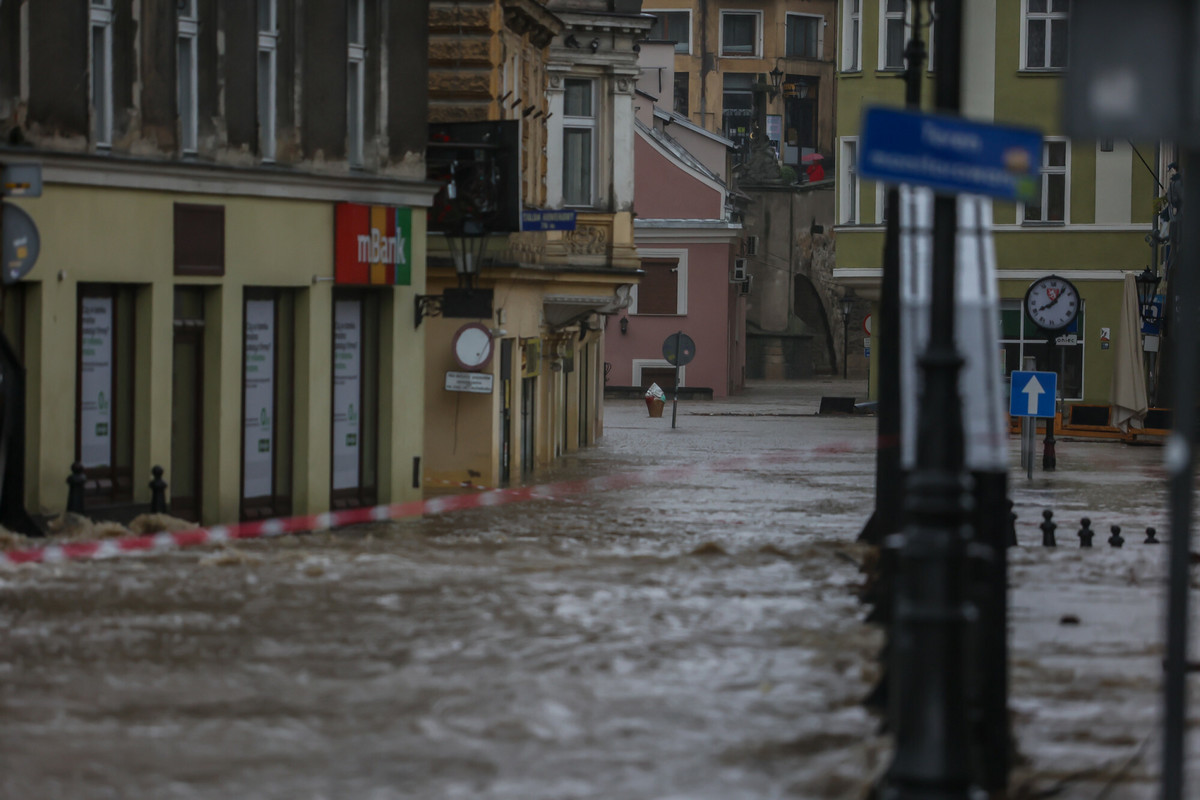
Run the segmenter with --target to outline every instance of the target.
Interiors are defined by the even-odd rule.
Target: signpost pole
[[[676,428],[676,421],[678,397],[680,362],[679,364],[680,352],[680,345],[683,331],[679,331],[674,337],[674,357],[672,361],[675,365],[672,416],[672,429]]]

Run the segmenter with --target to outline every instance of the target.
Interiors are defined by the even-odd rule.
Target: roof
[[[731,140],[698,126],[685,116],[675,112],[656,107],[654,111],[655,117],[670,121],[664,124],[679,124],[691,131],[711,139],[716,142],[727,147],[735,147],[735,143]]]
[[[635,119],[635,128],[655,141],[676,159],[685,166],[726,189],[728,185],[720,176],[692,154],[677,141],[664,132],[650,127]]]

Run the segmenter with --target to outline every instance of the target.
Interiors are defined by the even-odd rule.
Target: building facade
[[[85,511],[100,518],[125,519],[147,506],[152,466],[162,466],[173,514],[207,524],[418,498],[423,443],[424,343],[413,323],[414,296],[424,291],[426,211],[437,189],[425,177],[427,6],[411,0],[184,0],[178,3],[139,3],[132,0],[25,0],[0,6],[0,112],[6,137],[0,163],[41,165],[45,188],[40,198],[18,201],[40,229],[41,256],[23,281],[5,288],[3,328],[25,377],[23,498],[28,512],[38,518],[62,512],[73,461],[85,469]]]
[[[1036,128],[1044,134],[1041,175],[1036,203],[994,202],[994,240],[1000,281],[1002,325],[997,344],[1003,351],[1005,374],[1021,368],[1023,357],[1035,356],[1039,369],[1056,371],[1065,403],[1108,405],[1115,351],[1109,348],[1120,318],[1124,274],[1140,272],[1154,257],[1146,237],[1153,232],[1162,157],[1154,143],[1068,139],[1061,130],[1060,114],[1069,6],[1068,0],[987,0],[964,4],[962,114],[970,119]],[[861,114],[868,105],[903,106],[904,84],[895,78],[904,67],[903,48],[908,36],[904,3],[887,0],[842,0],[839,7],[842,36],[840,41],[836,221],[836,280],[877,300],[884,239],[884,186],[860,179],[856,172]],[[1020,309],[1024,294],[1033,281],[1053,273],[1068,278],[1079,288],[1084,304],[1074,326],[1052,343]],[[932,106],[932,77],[938,55],[935,49],[923,92],[926,107]]]

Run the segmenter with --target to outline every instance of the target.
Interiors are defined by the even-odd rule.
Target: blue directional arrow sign
[[[1053,372],[1029,371],[1015,371],[1011,374],[1010,417],[1044,417],[1049,418],[1055,416],[1055,406],[1057,374]]]
[[[971,121],[957,117],[877,107],[868,109],[864,115],[858,172],[861,177],[891,183],[904,183],[928,186],[940,192],[978,194],[1013,200],[1035,200],[1041,164],[1042,136],[1037,130]]]

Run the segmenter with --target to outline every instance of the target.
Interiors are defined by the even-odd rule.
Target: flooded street
[[[603,441],[537,478],[541,485],[608,476],[638,476],[633,486],[320,533],[117,559],[25,566],[0,572],[0,603],[5,643],[0,662],[0,796],[7,798],[420,798],[697,800],[859,798],[889,759],[889,746],[860,702],[875,680],[882,633],[862,623],[856,538],[873,505],[875,418],[814,415],[820,394],[865,394],[835,383],[807,387],[763,386],[736,400],[681,405],[677,431],[637,401],[610,402]],[[1019,754],[1012,785],[1061,797],[1136,800],[1157,796],[1164,548],[1141,544],[1146,524],[1167,530],[1160,448],[1062,440],[1055,473],[1010,474],[1021,547],[1010,551],[1012,713]],[[1041,547],[1041,509],[1056,510],[1059,548]],[[1082,551],[1075,535],[1082,515],[1092,517],[1096,548]],[[1122,525],[1128,544],[1117,550],[1106,544],[1110,524]],[[1192,681],[1192,720],[1200,703]],[[1200,764],[1195,733],[1188,750]]]

